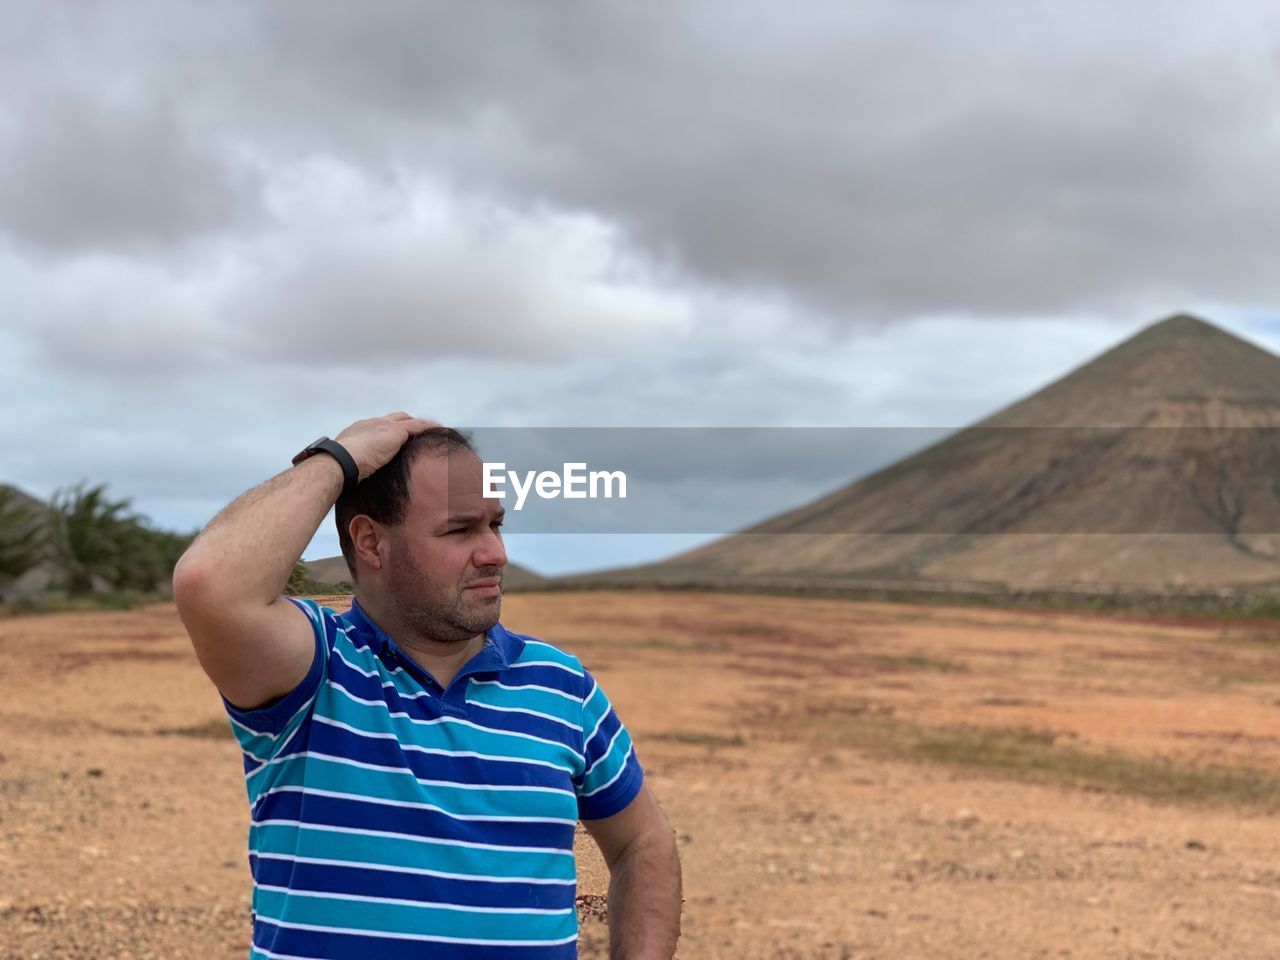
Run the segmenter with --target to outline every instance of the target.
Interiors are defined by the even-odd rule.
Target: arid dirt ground
[[[634,737],[648,780],[678,834],[686,899],[681,958],[1276,958],[1280,950],[1280,624],[933,607],[722,595],[584,592],[513,595],[505,601],[504,623],[574,650],[600,679]],[[247,814],[239,755],[213,690],[200,671],[171,604],[132,611],[0,619],[0,958],[243,958],[248,948]],[[580,847],[580,895],[604,894],[608,877],[590,843]],[[604,958],[605,927],[589,917],[583,923],[582,956]]]

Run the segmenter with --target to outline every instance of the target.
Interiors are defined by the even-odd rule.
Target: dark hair
[[[412,465],[419,456],[430,454],[448,456],[461,451],[477,452],[468,436],[452,428],[434,427],[410,438],[389,462],[359,483],[351,493],[340,496],[336,503],[335,518],[341,549],[354,582],[357,576],[356,553],[348,530],[351,520],[362,514],[386,526],[403,523],[410,500],[409,476]]]

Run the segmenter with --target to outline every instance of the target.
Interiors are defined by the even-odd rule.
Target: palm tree
[[[195,535],[183,535],[155,529],[147,524],[145,518],[136,517],[120,529],[121,554],[118,569],[112,583],[120,589],[134,589],[149,593],[163,588],[170,580],[178,559],[189,545]]]
[[[33,566],[41,559],[42,531],[37,515],[13,496],[13,491],[0,485],[0,576],[17,577]]]
[[[58,489],[49,505],[49,529],[56,556],[61,566],[68,592],[72,595],[90,594],[100,582],[115,587],[130,578],[129,547],[138,540],[132,528],[139,527],[141,518],[129,511],[131,500],[112,501],[105,496],[106,483],[88,487],[85,480],[66,490]]]

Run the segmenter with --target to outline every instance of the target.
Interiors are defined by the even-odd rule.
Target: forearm
[[[670,833],[662,832],[635,842],[616,860],[611,869],[608,912],[611,960],[672,960],[679,936],[682,899],[681,867],[674,838]]]
[[[243,494],[216,515],[192,543],[175,568],[175,585],[185,578],[198,580],[197,590],[233,600],[271,603],[283,592],[293,568],[343,488],[343,470],[337,460],[327,455],[316,455]]]

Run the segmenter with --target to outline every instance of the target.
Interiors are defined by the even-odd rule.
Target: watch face
[[[305,448],[292,459],[292,464],[297,465],[311,456],[317,451],[319,444],[327,440],[327,436],[322,436]]]

